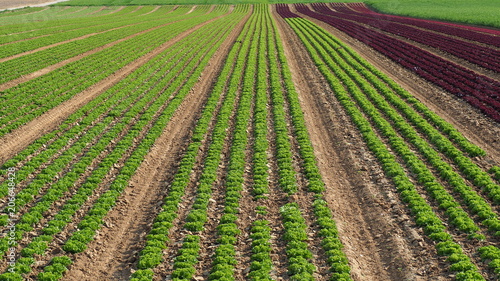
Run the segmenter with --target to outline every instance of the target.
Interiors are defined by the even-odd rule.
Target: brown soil
[[[240,24],[230,35],[209,62],[210,68],[203,72],[200,80],[183,102],[172,118],[162,134],[157,141],[132,179],[129,187],[125,190],[121,199],[122,203],[112,210],[105,220],[110,223],[108,228],[103,229],[100,233],[101,238],[90,244],[86,252],[90,255],[79,255],[66,276],[66,280],[125,280],[130,274],[140,248],[137,242],[147,233],[157,208],[163,196],[163,180],[175,166],[177,161],[176,156],[186,144],[186,140],[198,114],[193,114],[200,111],[202,103],[210,90],[210,86],[217,73],[216,69],[220,68],[229,49],[244,25]],[[126,221],[122,218],[134,218]]]
[[[333,99],[333,94],[305,50],[300,41],[282,20],[278,19],[287,57],[305,114],[306,122],[313,144],[320,169],[327,188],[325,198],[329,203],[338,226],[340,235],[352,269],[352,277],[357,280],[447,280],[446,275],[431,243],[425,240],[410,220],[408,211],[399,206],[403,206],[390,183],[385,178],[378,164],[368,151],[359,135],[338,103]]]
[[[107,8],[104,6],[102,7],[101,8],[97,10],[87,14],[88,15],[92,15],[96,13],[100,12],[105,9]]]
[[[131,14],[136,12],[142,9],[144,6],[138,6],[137,8],[129,13],[127,14]]]

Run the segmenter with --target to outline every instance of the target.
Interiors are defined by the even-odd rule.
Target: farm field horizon
[[[387,1],[335,3],[180,3],[149,0],[73,0],[52,6],[24,8],[0,13],[0,228],[0,280],[430,280],[499,280],[500,274],[500,32],[494,0],[470,6],[466,13],[460,1],[447,17],[424,0],[416,10],[410,0],[396,5]],[[440,9],[449,9],[443,0]]]

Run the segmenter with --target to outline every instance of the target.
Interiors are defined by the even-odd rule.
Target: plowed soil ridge
[[[112,10],[112,11],[108,13],[103,15],[104,16],[110,15],[118,12],[124,9],[125,7],[126,6],[121,6],[117,8],[118,9]]]

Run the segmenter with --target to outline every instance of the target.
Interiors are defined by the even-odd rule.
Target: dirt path
[[[0,85],[0,91],[3,91],[41,76],[64,66],[68,64],[76,61],[111,47],[122,42],[143,34],[151,31],[155,29],[160,28],[167,25],[172,23],[169,23],[164,25],[156,27],[136,33],[94,49],[80,54],[71,58],[61,61],[57,63],[23,76]],[[131,25],[115,28],[116,29],[123,28]]]
[[[130,187],[125,190],[121,200],[123,204],[112,210],[105,220],[111,222],[111,227],[103,229],[100,234],[106,246],[102,246],[103,241],[96,241],[91,243],[87,251],[96,254],[93,259],[85,255],[80,255],[66,276],[66,280],[75,280],[90,276],[95,280],[125,280],[130,274],[133,264],[137,258],[137,253],[140,248],[137,242],[145,235],[154,217],[156,208],[161,201],[164,186],[162,181],[169,172],[176,164],[177,153],[185,146],[185,141],[194,122],[203,102],[211,87],[211,83],[215,79],[219,69],[222,65],[227,53],[240,32],[246,20],[243,20],[232,32],[208,63],[210,67],[202,73],[200,80],[183,102],[172,118],[162,134],[159,138],[130,182]],[[135,219],[128,221],[122,219],[126,217]]]
[[[145,6],[136,6],[138,7],[129,13],[128,14],[136,13],[136,12],[140,10]]]
[[[437,260],[432,244],[426,242],[419,232],[415,230],[408,215],[397,195],[392,193],[390,184],[386,179],[375,160],[367,150],[357,130],[351,125],[348,117],[333,98],[333,94],[307,54],[307,52],[293,32],[282,20],[278,19],[279,27],[288,60],[305,114],[306,122],[313,144],[321,173],[328,189],[325,196],[336,220],[341,238],[352,269],[353,280],[431,280],[445,280],[445,273],[439,269],[441,261]]]
[[[205,24],[200,24],[193,28],[182,33],[140,58],[129,64],[117,71],[112,75],[90,87],[42,115],[4,136],[0,140],[0,163],[4,163],[8,159],[12,157],[42,135],[53,130],[69,116],[79,108],[115,84],[141,66],[149,60],[199,28]],[[52,67],[60,67],[70,62],[64,61]],[[36,78],[45,73],[35,73]],[[41,71],[51,71],[51,69],[46,69]],[[136,33],[134,36],[140,35]],[[71,58],[76,60],[78,58]]]
[[[195,5],[185,14],[189,14],[193,12],[197,7],[197,5]]]
[[[440,88],[435,86],[411,72],[403,68],[389,59],[357,40],[323,22],[308,17],[302,14],[296,13],[325,29],[350,47],[366,60],[391,78],[423,103],[430,109],[456,128],[469,140],[486,151],[488,156],[486,161],[500,163],[500,125],[484,115],[464,101],[444,91]]]
[[[156,6],[153,10],[147,13],[141,15],[139,16],[144,16],[155,12],[156,11],[160,8],[162,7],[160,6]]]

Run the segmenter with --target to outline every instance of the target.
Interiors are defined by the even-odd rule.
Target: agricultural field
[[[159,5],[141,0],[140,6],[98,5],[96,0],[84,5],[35,7],[0,13],[0,228],[0,280],[356,280],[499,280],[500,272],[500,31],[490,23],[465,24],[385,14],[362,3],[236,4],[188,5]]]

